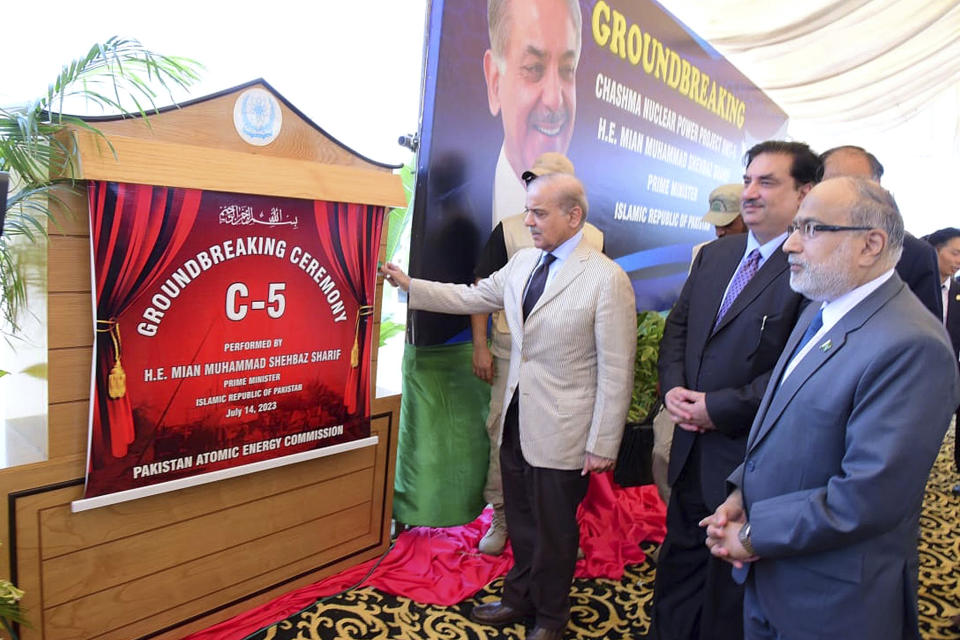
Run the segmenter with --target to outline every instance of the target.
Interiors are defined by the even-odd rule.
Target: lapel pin
[[[823,343],[819,347],[821,351],[825,353],[831,349],[832,347],[832,341],[828,339]]]
[[[957,301],[960,301],[960,294],[957,294],[955,297],[956,302]]]

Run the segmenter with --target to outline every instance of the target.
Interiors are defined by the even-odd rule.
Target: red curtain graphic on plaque
[[[376,273],[375,265],[376,253],[370,251],[369,247],[378,247],[382,229],[383,208],[342,203],[314,202],[314,210],[318,228],[328,227],[329,233],[320,235],[320,239],[328,254],[337,258],[331,265],[335,274],[346,282],[352,294],[361,303],[356,320],[356,337],[351,354],[351,369],[348,375],[344,392],[344,400],[349,412],[354,413],[358,405],[362,407],[369,388],[369,368],[357,366],[369,358],[370,340],[372,328],[373,298],[372,294]]]
[[[384,211],[383,207],[93,181],[89,187],[97,332],[86,497],[93,497],[369,437],[370,356],[377,255]]]
[[[96,344],[97,376],[93,401],[93,436],[98,443],[106,439],[111,456],[118,458],[124,457],[134,438],[133,419],[128,395],[120,393],[119,377],[123,377],[120,353],[121,345],[116,319],[140,292],[150,287],[167,268],[192,227],[199,207],[200,191],[135,185],[94,182],[89,189],[94,261],[98,268],[95,276],[97,336]],[[110,377],[114,378],[112,395],[110,388]]]

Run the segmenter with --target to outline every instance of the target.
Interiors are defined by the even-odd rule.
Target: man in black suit
[[[744,458],[746,438],[771,372],[802,308],[803,298],[789,288],[789,272],[786,257],[780,249],[799,204],[815,182],[820,162],[805,143],[766,141],[748,150],[741,209],[749,234],[722,237],[700,250],[677,302],[667,320],[659,356],[659,377],[665,405],[675,424],[667,481],[673,486],[667,514],[667,534],[658,559],[654,598],[652,636],[661,640],[742,638],[742,588],[734,582],[726,565],[709,554],[699,521],[712,513],[726,497],[725,479]]]
[[[955,360],[960,356],[960,285],[955,277],[960,268],[960,228],[943,228],[923,238],[936,250],[941,281],[941,297],[944,309],[943,321],[951,340],[954,352]],[[955,437],[955,468],[960,472],[960,437]],[[958,410],[956,417],[955,435],[960,436],[956,429],[960,429],[960,410]],[[960,493],[960,484],[953,488],[955,493]]]
[[[942,317],[951,339],[955,354],[960,356],[960,285],[954,277],[960,269],[960,229],[949,227],[934,232],[923,238],[933,247],[937,255],[941,297],[944,308]]]
[[[938,261],[939,273],[942,281],[941,292],[943,307],[943,321],[952,342],[955,362],[960,354],[960,285],[954,276],[960,269],[960,228],[943,228],[922,238],[935,248]],[[955,468],[960,473],[960,407],[955,414]],[[960,630],[960,614],[951,618],[952,627]],[[953,487],[954,495],[960,495],[960,483]]]
[[[906,232],[904,237],[902,255],[896,266],[897,273],[924,305],[938,317],[942,317],[942,305],[937,255],[928,244]],[[819,158],[821,163],[820,181],[826,179],[842,175],[867,179],[880,183],[884,170],[883,166],[873,154],[858,146],[846,145],[830,149],[822,153]]]

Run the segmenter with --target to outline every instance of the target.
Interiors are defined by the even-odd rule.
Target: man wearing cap
[[[709,210],[703,217],[704,221],[714,225],[716,237],[720,238],[725,236],[746,233],[748,230],[743,220],[740,210],[740,202],[743,189],[743,184],[729,184],[719,186],[710,193],[709,200]],[[704,242],[694,246],[692,253],[691,266],[699,251],[708,242]]]
[[[728,235],[743,233],[748,231],[741,214],[741,198],[744,188],[743,183],[720,185],[709,194],[709,211],[704,215],[703,220],[715,226],[715,231],[718,238]]]
[[[499,458],[500,428],[504,389],[510,364],[511,339],[505,316],[502,311],[493,312],[489,347],[487,332],[489,314],[475,314],[470,317],[473,341],[473,366],[475,375],[492,385],[489,411],[486,424],[490,445],[489,464],[486,484],[484,488],[484,499],[494,508],[490,527],[478,544],[478,550],[488,555],[498,555],[503,551],[507,536]],[[481,253],[474,273],[477,281],[504,267],[518,250],[534,246],[533,238],[528,227],[524,224],[525,212],[503,218],[495,227]],[[538,157],[532,167],[521,175],[526,185],[536,177],[556,173],[574,174],[574,166],[564,155],[554,152],[546,152]],[[603,250],[603,233],[592,224],[585,223],[583,229],[585,241],[598,252]]]
[[[582,184],[573,175],[556,173],[533,178],[527,189],[525,222],[534,238],[534,248],[518,251],[503,268],[471,286],[412,279],[390,262],[381,267],[386,281],[408,291],[410,307],[448,313],[479,313],[504,309],[511,336],[511,358],[504,397],[506,408],[502,422],[501,459],[506,512],[515,564],[504,580],[502,601],[480,603],[471,612],[471,619],[482,624],[503,625],[521,622],[527,615],[536,615],[536,628],[525,636],[529,640],[561,640],[570,616],[569,597],[580,534],[575,513],[587,490],[589,474],[610,471],[614,466],[631,397],[636,339],[635,296],[629,279],[621,267],[588,245],[581,231],[589,208]]]

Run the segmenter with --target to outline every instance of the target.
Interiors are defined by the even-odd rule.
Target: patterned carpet
[[[249,636],[247,640],[310,640],[402,638],[406,639],[479,640],[522,639],[525,634],[524,625],[518,624],[498,629],[472,623],[468,616],[475,603],[499,599],[502,580],[497,580],[471,599],[452,607],[424,606],[405,598],[389,595],[371,588],[354,589],[328,598],[283,621]],[[960,639],[960,632],[949,629],[949,617],[960,612],[960,498],[951,493],[951,488],[958,480],[953,464],[953,432],[952,427],[929,479],[921,521],[920,560],[920,623],[922,637],[927,640]],[[591,638],[609,640],[642,638],[648,629],[655,564],[649,557],[643,564],[628,567],[622,580],[576,580],[572,593],[572,616],[565,638]]]
[[[960,497],[952,493],[952,488],[960,480],[954,466],[954,440],[955,428],[951,427],[929,478],[921,516],[921,535],[919,545],[919,610],[921,635],[925,640],[960,639],[960,631],[950,628],[949,618],[960,613]]]

